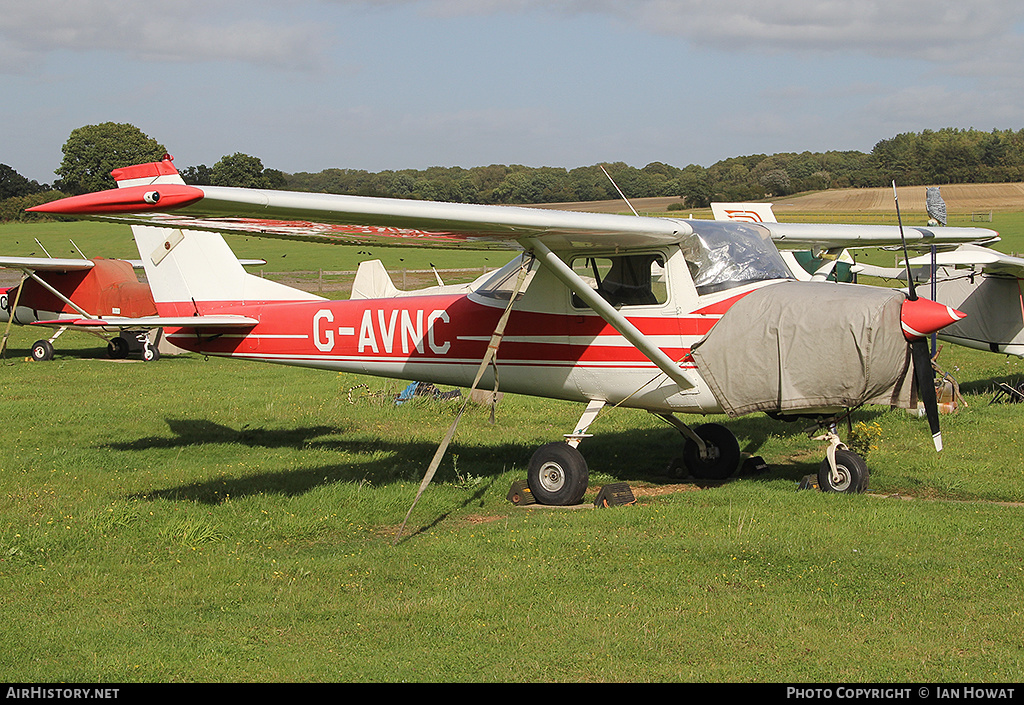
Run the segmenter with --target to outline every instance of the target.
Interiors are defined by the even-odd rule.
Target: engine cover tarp
[[[701,375],[727,414],[732,417],[754,412],[794,412],[800,410],[851,408],[867,403],[910,408],[912,401],[912,371],[910,347],[902,334],[900,316],[904,293],[876,287],[804,282],[769,285],[753,291],[734,303],[706,336],[693,347],[692,356]]]

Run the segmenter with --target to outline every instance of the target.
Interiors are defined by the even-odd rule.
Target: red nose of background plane
[[[910,341],[924,337],[964,318],[967,315],[946,305],[922,298],[904,300],[901,309],[901,322],[904,335]]]

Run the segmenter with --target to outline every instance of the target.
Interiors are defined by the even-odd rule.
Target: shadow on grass
[[[201,419],[165,419],[174,437],[153,436],[122,443],[104,444],[102,448],[125,451],[138,451],[187,447],[221,443],[236,443],[251,447],[274,448],[305,448],[337,446],[339,450],[350,449],[351,444],[339,444],[325,440],[316,440],[345,431],[335,426],[321,425],[309,427],[271,430],[261,427],[250,427],[246,425],[237,430],[228,426]]]
[[[1017,389],[1024,387],[1024,377],[1018,374],[1016,375],[1008,375],[966,382],[959,385],[960,391],[963,394],[994,397],[999,390],[999,384],[1006,384]]]
[[[128,452],[222,444],[238,444],[253,448],[317,449],[359,456],[354,461],[226,476],[135,494],[132,499],[161,499],[218,504],[228,499],[264,494],[294,496],[337,483],[364,483],[374,487],[396,482],[420,482],[439,443],[384,438],[372,440],[343,438],[346,429],[324,425],[272,430],[246,427],[235,429],[203,419],[167,419],[172,436],[154,436],[123,443],[105,444],[102,448]],[[696,483],[690,478],[670,477],[667,471],[672,460],[681,453],[683,442],[679,432],[667,426],[597,434],[580,446],[592,473],[606,474],[619,481],[658,484]],[[462,444],[455,438],[434,478],[435,483],[461,482],[468,475],[488,481],[489,487],[499,475],[516,468],[525,478],[527,465],[537,446],[524,443]],[[727,423],[740,440],[742,451],[756,455],[769,436],[800,433],[805,427],[802,423],[785,424],[763,417],[747,417]],[[739,474],[728,481],[767,481],[785,479],[796,482],[816,470],[826,451],[822,442],[820,455],[808,462],[788,460],[780,464],[772,464],[766,473],[755,475]],[[711,487],[722,482],[696,482]]]

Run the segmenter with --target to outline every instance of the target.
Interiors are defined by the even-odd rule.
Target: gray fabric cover
[[[901,331],[900,310],[905,294],[885,288],[827,283],[779,283],[757,289],[735,303],[705,337],[694,346],[692,355],[699,371],[729,417],[755,412],[792,412],[825,408],[850,408],[866,403],[911,408],[912,378],[911,350]]]
[[[940,333],[951,337],[962,338],[986,344],[1008,345],[1024,343],[1024,315],[1020,285],[1017,278],[977,276],[970,278],[961,272],[959,278],[937,282],[938,300],[966,314],[966,318],[943,329]],[[942,277],[957,277],[954,271],[939,269]],[[929,285],[922,285],[921,290],[927,290]]]

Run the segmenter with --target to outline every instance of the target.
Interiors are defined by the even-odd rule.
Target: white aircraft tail
[[[771,203],[751,203],[711,203],[713,218],[717,221],[731,220],[745,222],[757,222],[773,223],[777,222]]]
[[[247,273],[221,235],[216,233],[149,226],[131,226],[153,296],[159,311],[162,304],[188,304],[195,313],[204,314],[208,304],[281,301],[316,300],[324,298]],[[185,184],[169,159],[161,162],[114,170],[114,176],[119,188],[162,183]]]
[[[390,298],[400,294],[383,264],[380,260],[368,260],[360,263],[353,283],[350,299]]]

